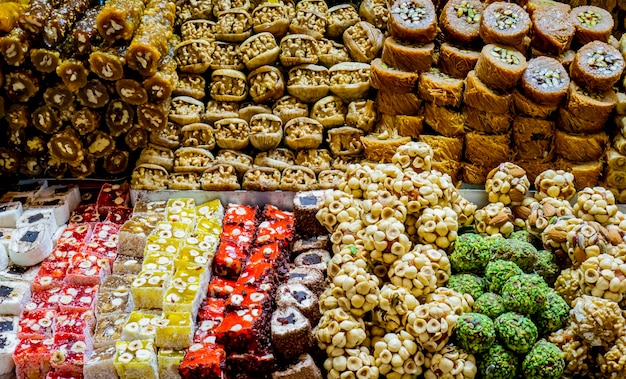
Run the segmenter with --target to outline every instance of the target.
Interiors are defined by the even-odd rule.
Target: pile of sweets
[[[177,6],[170,0],[131,1],[113,0],[96,4],[87,0],[66,0],[60,1],[35,0],[5,5],[1,8],[3,22],[0,28],[0,59],[3,64],[2,89],[0,93],[0,113],[8,125],[6,136],[0,148],[0,173],[23,177],[70,177],[83,178],[96,174],[119,175],[126,172],[132,153],[160,135],[159,131],[166,129],[171,93],[177,84],[176,65],[174,58],[175,46],[180,40],[173,35]]]
[[[50,193],[59,195],[56,199],[47,200],[54,207],[51,220],[55,220],[54,215],[65,215],[63,220],[71,222],[54,238],[46,234],[45,239],[56,246],[46,254],[40,266],[31,268],[16,265],[1,274],[8,279],[2,283],[3,291],[0,303],[4,308],[0,312],[20,316],[13,330],[17,338],[12,346],[4,346],[2,353],[3,372],[7,370],[12,372],[14,366],[17,378],[81,378],[85,363],[93,351],[93,332],[95,324],[96,300],[101,282],[109,275],[117,255],[117,232],[132,210],[128,208],[129,194],[127,184],[106,184],[101,188],[95,203],[77,206],[81,198],[77,187],[52,186],[41,190],[41,194]],[[63,201],[72,204],[73,212],[62,212]],[[6,340],[12,341],[8,334]],[[25,247],[20,253],[26,252]]]

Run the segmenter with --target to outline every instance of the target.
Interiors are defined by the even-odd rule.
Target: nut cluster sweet
[[[500,202],[491,203],[475,212],[475,230],[480,233],[486,233],[490,235],[500,235],[506,237],[514,231],[514,224],[513,226],[514,217],[511,209]]]

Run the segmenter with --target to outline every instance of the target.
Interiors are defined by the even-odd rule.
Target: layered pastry
[[[389,11],[390,15],[389,20],[389,31],[392,36],[420,43],[428,43],[435,39],[438,31],[436,10],[431,0],[401,0],[392,4]]]
[[[580,162],[594,161],[601,158],[609,141],[607,134],[603,132],[589,135],[585,135],[569,134],[559,130],[557,130],[555,137],[555,147],[557,154],[566,159],[571,161]]]
[[[427,72],[420,74],[418,92],[421,98],[434,104],[444,106],[459,107],[463,96],[463,92],[464,84],[462,80],[450,76],[433,67],[432,69]]]
[[[572,80],[582,87],[590,91],[602,92],[611,90],[611,88],[619,79],[624,69],[624,60],[619,50],[604,42],[598,41],[594,41],[585,45],[577,51],[570,68],[570,73]]]
[[[527,67],[526,59],[522,53],[515,49],[505,45],[493,44],[488,44],[483,47],[480,56],[475,67],[476,76],[484,83],[493,89],[506,91],[514,87],[521,78]]]
[[[554,146],[553,142],[555,133],[555,124],[553,121],[543,120],[521,116],[516,116],[513,121],[513,141],[515,148],[517,158],[523,160],[544,160],[551,157],[551,152]]]
[[[465,134],[465,128],[466,118],[464,113],[442,106],[437,105],[434,103],[426,103],[424,110],[424,120],[432,129],[441,134],[448,137],[457,137]]]
[[[521,45],[527,36],[531,26],[531,21],[529,16],[522,7],[513,3],[498,2],[489,4],[484,11],[480,20],[480,36],[486,44],[502,44],[516,47]]]
[[[428,71],[431,67],[435,45],[431,42],[421,44],[390,36],[384,40],[381,59],[386,64],[398,70],[410,72],[419,72]]]
[[[506,134],[500,135],[482,135],[474,132],[466,133],[465,140],[465,157],[469,162],[481,167],[487,168],[488,171],[500,164],[509,160],[511,155],[510,144],[510,135]]]
[[[375,104],[379,112],[390,115],[414,115],[418,114],[423,101],[414,93],[397,93],[384,90],[379,90],[375,100]]]
[[[602,174],[602,169],[603,165],[601,161],[579,162],[574,162],[559,158],[556,162],[558,168],[571,172],[574,176],[574,185],[577,190],[581,190],[587,187],[593,188],[593,187],[598,185],[598,181]]]
[[[565,96],[570,85],[569,76],[564,68],[556,59],[544,56],[534,58],[528,61],[528,66],[521,79],[521,87],[524,94],[538,104],[547,105],[558,105]]]
[[[368,63],[376,57],[378,56],[383,46],[384,37],[383,32],[367,21],[360,21],[355,24],[344,31],[343,36],[343,42],[351,58],[357,62]]]
[[[480,52],[473,50],[457,46],[456,46],[447,42],[440,45],[438,64],[442,72],[443,72],[453,77],[461,79],[465,78],[471,70],[473,70],[480,56]]]
[[[471,70],[468,74],[466,80],[464,96],[464,102],[468,105],[478,110],[499,113],[509,113],[513,106],[513,100],[512,95],[493,90],[478,78],[475,71]]]
[[[536,48],[544,52],[554,54],[560,54],[568,50],[574,37],[575,29],[573,22],[572,24],[570,13],[568,7],[556,6],[543,6],[533,11],[531,16],[532,24],[532,45]]]
[[[454,0],[446,3],[441,13],[440,26],[445,33],[453,40],[462,43],[471,43],[479,38],[480,22],[485,6],[483,3],[477,0]]]
[[[614,26],[614,19],[610,12],[605,9],[591,5],[573,8],[570,13],[571,21],[575,27],[576,31],[575,36],[579,43],[583,45],[595,40],[604,42],[608,42]]]

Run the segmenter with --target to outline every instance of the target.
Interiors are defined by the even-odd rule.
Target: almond
[[[610,229],[607,234],[607,238],[609,242],[613,245],[617,245],[624,242],[620,232],[616,229]]]
[[[503,213],[505,212],[500,212],[495,216],[490,219],[489,224],[491,226],[499,228],[508,222],[512,221],[513,218],[511,214]]]
[[[567,240],[567,232],[560,230],[556,229],[552,229],[547,232],[548,234],[548,239],[556,243],[565,243]]]
[[[526,175],[526,171],[522,168],[518,166],[517,167],[513,167],[509,168],[509,175],[513,176],[514,177],[521,177],[525,175]]]
[[[524,219],[522,220],[527,220],[531,214],[531,210],[529,207],[525,206],[516,206],[512,208],[512,209],[515,215],[519,218]]]
[[[520,191],[516,188],[514,188],[509,191],[509,195],[510,199],[514,202],[518,202],[519,203],[523,201],[525,197],[525,194]]]
[[[556,215],[556,208],[552,205],[548,203],[544,203],[542,207],[544,215],[546,218],[550,218]]]

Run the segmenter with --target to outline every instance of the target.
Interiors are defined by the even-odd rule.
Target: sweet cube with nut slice
[[[25,267],[17,265],[13,263],[9,263],[8,267],[4,270],[0,270],[0,278],[4,283],[17,281],[18,282],[23,282],[28,283],[32,281],[36,275],[40,267],[39,265],[29,267]],[[0,300],[0,309],[2,304],[2,300]],[[2,299],[3,295],[0,295],[0,299]],[[1,313],[6,314],[5,311]]]
[[[133,209],[129,207],[116,207],[114,208],[110,208],[108,213],[104,221],[114,223],[120,225],[122,225],[133,216]]]
[[[71,213],[70,218],[70,223],[95,223],[100,221],[100,216],[95,205],[89,204],[87,205],[80,205]]]
[[[161,252],[152,252],[146,254],[143,261],[142,268],[143,271],[153,271],[174,272],[174,257],[173,255]]]
[[[172,312],[164,311],[162,316],[158,323],[156,330],[155,345],[158,347],[179,350],[187,348],[193,343],[194,325],[191,312]]]
[[[199,286],[198,283],[188,283],[179,277],[172,280],[171,287],[168,288],[164,296],[163,305],[163,311],[182,312],[189,312],[196,316],[200,306],[200,305],[206,291]]]
[[[83,370],[83,375],[84,379],[113,379],[118,378],[118,375],[114,365],[114,360],[116,349],[114,345],[98,349],[95,349],[89,360],[85,364]]]
[[[108,259],[91,254],[79,253],[70,258],[70,265],[67,270],[66,275],[66,282],[69,283],[79,285],[99,285],[104,278],[110,274],[110,263]]]
[[[157,357],[155,350],[154,344],[152,340],[135,340],[133,341],[118,341],[116,344],[116,354],[114,360],[114,365],[120,378],[134,378],[157,379],[159,378],[158,374]]]
[[[245,309],[271,309],[272,299],[271,291],[273,291],[275,287],[271,284],[258,286],[262,288],[257,288],[256,286],[238,285],[230,296],[226,303],[227,311],[233,311]]]
[[[215,249],[202,250],[193,246],[185,245],[178,254],[175,258],[174,263],[175,269],[183,268],[183,267],[191,265],[198,265],[207,267],[211,267],[212,260],[215,254]]]
[[[131,219],[124,224],[119,230],[118,239],[119,239],[118,252],[120,254],[139,257],[142,257],[147,241],[148,236],[150,235],[160,220],[160,216],[146,216],[134,215]]]
[[[169,237],[164,237],[154,234],[149,236],[147,242],[144,253],[158,252],[162,252],[171,255],[177,254],[183,243],[183,241],[181,238]]]
[[[237,284],[236,280],[228,279],[217,276],[213,276],[209,284],[208,295],[215,298],[227,299],[234,290]]]
[[[108,261],[109,271],[110,271],[118,255],[117,251],[118,247],[117,241],[100,242],[96,241],[92,241],[87,243],[85,247],[84,253],[91,255],[97,256],[97,257]]]
[[[195,206],[187,206],[183,207],[168,207],[166,214],[166,220],[170,222],[180,222],[193,225],[196,219],[196,213]]]
[[[73,334],[57,333],[54,337],[54,344],[50,360],[51,368],[56,371],[82,374],[84,364],[89,358],[93,350],[91,342],[83,336]]]
[[[118,255],[115,260],[112,267],[113,274],[118,275],[138,274],[142,268],[143,258],[139,257],[134,257],[123,255]]]
[[[93,340],[94,348],[99,349],[114,346],[116,342],[120,340],[123,332],[124,325],[127,323],[128,315],[121,313],[111,313],[109,314],[99,315],[97,321]]]
[[[54,330],[55,336],[59,334],[71,334],[84,337],[87,342],[91,344],[93,339],[92,332],[96,323],[96,319],[95,315],[92,311],[80,312],[74,312],[60,311],[56,313],[56,318],[54,324]]]
[[[59,288],[63,287],[66,274],[70,264],[68,260],[64,259],[48,259],[42,263],[36,277],[32,280],[31,286],[34,292],[42,291],[53,288]]]
[[[214,273],[221,277],[230,278],[237,278],[241,272],[243,264],[247,258],[249,252],[237,244],[223,239],[214,258]]]
[[[52,309],[35,309],[35,310],[24,312],[19,321],[17,334],[20,339],[43,340],[53,337],[54,323],[56,319],[56,311]]]
[[[249,261],[244,270],[237,281],[237,287],[249,287],[264,291],[270,291],[278,282],[278,274],[275,265],[272,263],[256,260],[258,261]]]
[[[185,222],[165,221],[160,221],[153,232],[153,234],[159,237],[172,239],[176,239],[180,240],[186,238],[190,234],[193,229],[193,224]]]
[[[90,224],[86,222],[82,223],[72,223],[65,228],[59,239],[58,244],[62,244],[64,242],[75,243],[82,242],[86,242],[90,239],[93,230]]]
[[[222,223],[218,219],[212,218],[207,218],[202,216],[198,216],[196,222],[195,232],[198,233],[213,235],[220,236],[222,229]]]
[[[92,286],[85,286],[68,284],[63,289],[58,298],[59,308],[62,311],[95,311],[95,304],[98,292],[98,285]]]
[[[250,353],[257,352],[264,352],[270,343],[269,332],[269,312],[260,308],[254,308],[235,311],[227,314],[216,330],[217,343],[227,346],[234,352]]]
[[[96,203],[98,211],[100,214],[106,217],[111,208],[120,207],[127,207],[129,203],[130,199],[129,187],[128,183],[116,184],[105,183],[102,187],[98,196]]]
[[[214,319],[205,319],[199,322],[196,330],[194,334],[193,339],[194,343],[215,343],[216,340],[215,331],[220,324],[223,318],[216,318]]]
[[[25,282],[3,280],[0,284],[0,314],[7,315],[18,315],[21,313],[24,306],[29,300],[31,294],[29,285]]]
[[[196,206],[196,212],[198,216],[202,216],[211,219],[216,219],[220,224],[224,216],[225,210],[219,199],[215,199]]]
[[[256,223],[258,208],[256,207],[240,205],[234,205],[230,204],[226,209],[223,221],[224,225],[231,224],[243,225],[250,226],[256,226]]]
[[[99,222],[94,225],[92,235],[90,242],[106,243],[107,242],[116,242],[118,239],[118,234],[121,227],[117,224],[109,222]]]
[[[159,378],[162,379],[180,379],[181,377],[178,370],[181,363],[184,358],[186,351],[184,350],[178,350],[159,348],[157,355],[157,359]]]
[[[171,278],[171,273],[162,271],[142,271],[132,283],[131,288],[133,299],[136,308],[143,309],[161,309],[163,305],[163,299]]]
[[[122,340],[131,341],[139,339],[144,340],[154,340],[156,333],[156,328],[161,319],[161,313],[157,311],[134,311],[130,313],[127,321],[122,330]]]
[[[225,362],[226,354],[222,345],[207,343],[196,343],[189,348],[180,366],[179,370],[182,378],[187,379],[197,378],[214,379],[220,379],[224,377],[224,373],[222,369],[223,363]]]
[[[55,343],[54,339],[50,338],[42,340],[30,340],[28,339],[20,340],[14,350],[13,357],[15,364],[17,378],[45,378],[45,376],[50,370],[51,365],[50,361]]]

